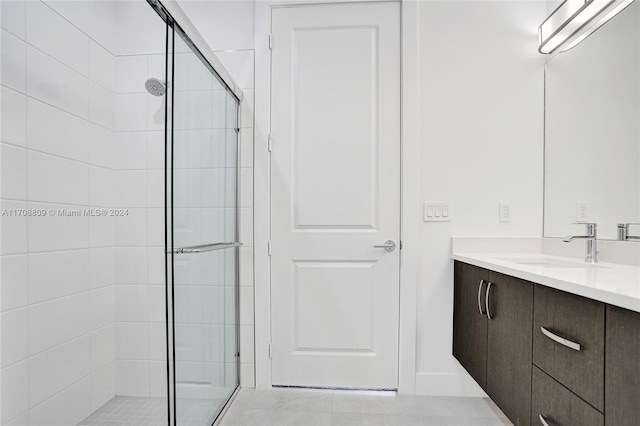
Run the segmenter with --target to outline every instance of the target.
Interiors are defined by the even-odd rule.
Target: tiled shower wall
[[[115,61],[113,55],[41,2],[3,2],[1,6],[2,124],[1,141],[2,170],[1,205],[2,209],[39,209],[44,216],[13,216],[9,210],[1,218],[1,314],[2,334],[1,348],[2,424],[75,424],[115,394],[116,360],[114,219],[108,217],[62,216],[63,210],[72,214],[82,208],[112,208],[114,200],[112,150],[114,139]]]
[[[116,394],[124,396],[166,397],[166,351],[164,237],[164,98],[152,96],[145,90],[144,83],[149,76],[165,81],[165,54],[119,56],[115,58],[116,74],[114,162],[115,206],[127,215],[115,218],[115,228],[116,350],[117,366]]]

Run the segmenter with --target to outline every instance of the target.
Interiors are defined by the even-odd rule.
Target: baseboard
[[[467,374],[445,374],[417,373],[416,380],[415,394],[429,396],[450,396],[473,397],[487,397],[487,395],[477,383]]]

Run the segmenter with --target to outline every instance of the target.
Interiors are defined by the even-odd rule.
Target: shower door
[[[230,93],[212,68],[192,46],[188,38],[175,25],[173,39],[173,61],[169,61],[169,101],[172,118],[167,135],[167,247],[168,285],[169,387],[172,425],[205,425],[212,424],[239,384],[237,283],[239,250],[237,222],[238,99]]]

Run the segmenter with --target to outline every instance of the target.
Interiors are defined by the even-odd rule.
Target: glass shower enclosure
[[[183,31],[174,23],[167,74],[171,76],[170,92],[167,101],[171,119],[167,127],[166,184],[167,275],[168,340],[169,344],[169,389],[171,421],[178,425],[212,424],[239,385],[238,290],[238,256],[240,244],[238,240],[238,126],[239,101],[195,47]]]
[[[168,87],[166,102],[165,155],[165,198],[167,310],[168,407],[170,425],[204,425],[213,423],[239,386],[239,325],[238,314],[239,248],[241,244],[238,240],[238,169],[239,97],[227,84],[160,2],[148,0],[168,25],[166,72]]]

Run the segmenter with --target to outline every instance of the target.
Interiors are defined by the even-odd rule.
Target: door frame
[[[399,393],[415,394],[416,373],[417,290],[420,248],[419,156],[417,108],[418,98],[415,89],[418,81],[417,52],[418,27],[417,22],[417,0],[390,0],[270,0],[255,2],[255,46],[254,147],[254,286],[255,386],[261,389],[270,388],[272,384],[269,348],[271,337],[270,286],[270,258],[268,252],[271,204],[270,193],[270,164],[268,146],[268,137],[270,132],[271,100],[270,96],[271,76],[271,58],[269,44],[272,8],[314,4],[355,3],[371,3],[381,1],[400,3],[401,11],[401,123],[400,130],[401,152],[400,179],[401,183],[400,220],[400,238],[402,242],[402,250],[400,258],[400,295],[398,389]]]

